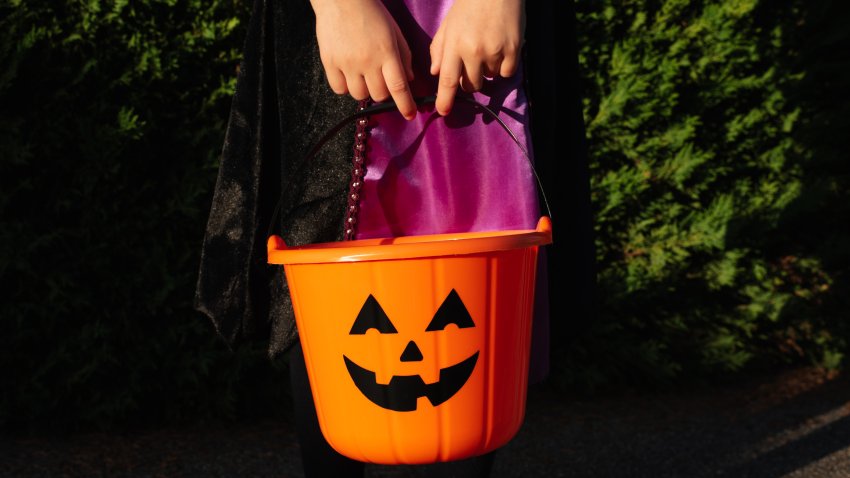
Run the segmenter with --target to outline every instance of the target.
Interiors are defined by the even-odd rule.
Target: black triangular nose
[[[420,350],[414,341],[410,341],[404,350],[400,358],[400,362],[410,362],[421,361],[423,360],[423,356]]]

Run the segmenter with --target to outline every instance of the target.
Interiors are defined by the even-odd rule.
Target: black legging
[[[304,471],[307,478],[316,478],[332,477],[347,478],[362,477],[364,472],[364,463],[344,457],[331,448],[321,433],[306,370],[303,353],[300,343],[296,343],[289,354],[292,397],[293,397],[296,429],[300,445]],[[423,476],[437,478],[489,478],[495,452],[491,453],[466,460],[422,466]]]

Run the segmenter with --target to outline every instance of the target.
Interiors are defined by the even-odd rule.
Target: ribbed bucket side
[[[409,464],[456,460],[485,453],[508,443],[522,424],[525,407],[537,246],[489,253],[400,260],[285,265],[321,428],[331,446],[341,453],[359,461],[389,464]]]

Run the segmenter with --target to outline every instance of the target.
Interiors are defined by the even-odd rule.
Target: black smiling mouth
[[[459,363],[440,370],[439,380],[432,384],[426,384],[419,375],[403,376],[393,376],[388,385],[377,384],[375,373],[359,366],[347,357],[343,355],[347,369],[354,383],[364,396],[377,405],[383,408],[395,411],[416,411],[418,397],[426,396],[434,407],[442,404],[457,393],[467,381],[476,365],[479,352],[475,352],[473,355]]]

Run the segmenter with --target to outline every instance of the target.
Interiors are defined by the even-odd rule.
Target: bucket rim
[[[313,264],[394,260],[465,255],[534,247],[552,243],[552,225],[549,216],[542,216],[539,220],[536,229],[484,231],[480,232],[439,234],[368,239],[310,244],[293,247],[288,247],[280,236],[274,235],[270,236],[267,243],[268,263],[285,265],[296,264]]]

